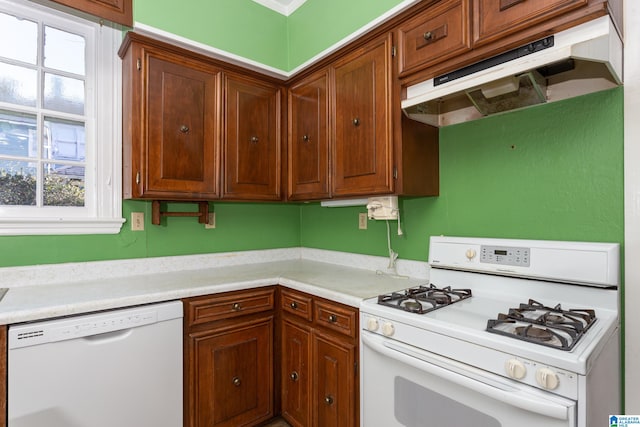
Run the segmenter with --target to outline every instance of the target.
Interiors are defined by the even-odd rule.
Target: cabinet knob
[[[241,381],[239,377],[234,377],[232,381],[233,385],[237,387],[239,387],[241,385]]]
[[[290,307],[293,309],[297,309],[298,307],[296,302],[294,301],[290,303]]]
[[[252,136],[250,140],[251,143],[255,144],[259,142],[259,138],[256,136]]]
[[[327,395],[324,400],[327,405],[332,405],[334,401],[333,397],[331,395]]]
[[[423,36],[424,40],[428,41],[432,39],[433,37],[433,33],[430,31],[428,31],[423,34]]]
[[[310,141],[310,137],[307,135],[303,135],[302,139],[305,143],[306,142]]]
[[[289,375],[291,380],[295,382],[296,381],[298,380],[299,376],[299,374],[295,371],[294,371]]]
[[[237,303],[237,302],[232,305],[232,309],[235,311],[239,311],[241,308],[241,307],[240,303]]]
[[[352,119],[354,120],[352,121],[354,126],[358,126],[360,125],[360,121],[359,118],[355,117],[357,118]]]
[[[337,316],[334,314],[330,314],[328,318],[329,322],[333,323],[337,322]]]
[[[189,132],[190,128],[188,126],[184,125],[182,125],[182,127],[181,125],[179,129],[180,131],[180,132],[185,134]]]

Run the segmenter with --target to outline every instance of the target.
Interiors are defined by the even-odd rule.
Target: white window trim
[[[100,25],[89,22],[81,18],[66,14],[64,18],[96,26],[96,61],[94,65],[96,72],[96,81],[101,83],[95,85],[95,105],[91,108],[97,108],[96,123],[92,127],[95,134],[95,147],[92,146],[95,188],[94,199],[87,198],[87,209],[76,210],[75,214],[67,215],[56,209],[51,210],[51,216],[41,216],[46,208],[39,208],[40,212],[36,215],[25,216],[26,209],[4,206],[0,208],[0,235],[58,235],[81,234],[118,234],[125,220],[122,216],[122,186],[121,182],[122,160],[122,67],[117,52],[122,40],[122,32],[106,23]],[[58,13],[50,9],[22,0],[0,0],[1,5],[16,5],[37,8],[47,13]],[[78,211],[83,211],[85,216],[78,216]]]

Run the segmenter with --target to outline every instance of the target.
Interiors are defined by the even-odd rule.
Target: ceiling
[[[252,0],[255,2],[273,10],[286,16],[288,16],[305,3],[308,0]]]

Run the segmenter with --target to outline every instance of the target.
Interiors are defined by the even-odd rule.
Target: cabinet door
[[[311,368],[311,354],[310,350],[311,342],[309,330],[298,326],[285,320],[283,324],[282,335],[282,363],[281,367],[282,377],[282,415],[293,427],[305,427],[310,426],[311,414],[310,402],[311,398]]]
[[[53,1],[93,15],[116,23],[122,24],[129,27],[133,27],[133,15],[132,0],[51,0]]]
[[[335,64],[335,128],[333,160],[335,165],[334,174],[334,196],[361,195],[392,192],[393,188],[392,175],[392,167],[391,104],[391,36],[390,34],[357,50]]]
[[[273,417],[273,377],[272,362],[273,316],[246,322],[239,322],[230,327],[190,333],[187,338],[189,365],[188,379],[189,407],[184,409],[189,411],[189,427],[210,427],[215,426],[234,427],[242,425],[256,424]]]
[[[313,353],[316,358],[316,372],[314,378],[314,393],[313,397],[314,417],[314,425],[325,427],[347,427],[356,425],[356,401],[357,397],[356,380],[355,349],[353,345],[339,341],[318,333],[314,333],[313,340]]]
[[[587,5],[589,0],[474,0],[475,21],[474,26],[474,44],[478,45],[490,42],[507,35],[537,24],[570,11]]]
[[[328,76],[326,70],[297,84],[289,90],[289,152],[289,176],[288,199],[295,200],[319,199],[330,197],[329,184],[329,121],[328,98]]]
[[[280,200],[280,186],[281,162],[280,158],[281,130],[280,123],[281,105],[281,88],[269,84],[237,76],[227,76],[225,80],[225,127],[226,134],[224,140],[224,198],[258,200]]]
[[[147,83],[146,96],[147,108],[145,118],[147,131],[146,146],[142,146],[142,156],[147,155],[147,163],[141,176],[144,196],[148,197],[181,198],[185,197],[209,199],[218,197],[217,186],[218,133],[217,106],[219,73],[205,68],[198,68],[196,64],[185,62],[181,63],[149,53],[144,60],[147,70]]]

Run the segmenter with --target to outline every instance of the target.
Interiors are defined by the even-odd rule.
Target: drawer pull
[[[310,141],[310,137],[307,135],[303,135],[302,139],[303,139],[304,142],[306,142]]]
[[[253,144],[257,144],[259,142],[259,138],[257,136],[253,136],[250,138],[250,142]]]
[[[182,125],[182,127],[181,125],[179,129],[180,131],[180,132],[185,134],[189,132],[190,128],[188,126],[184,125]]]
[[[337,321],[337,316],[334,314],[332,314],[328,316],[328,318],[329,322],[334,323],[338,322]]]
[[[331,395],[327,395],[324,400],[327,405],[332,405],[334,401],[333,397]]]
[[[241,381],[239,377],[234,377],[232,381],[233,385],[237,387],[239,387],[241,385]]]
[[[357,127],[358,126],[360,125],[360,119],[356,117],[352,121],[353,125]]]
[[[239,311],[241,308],[241,307],[240,303],[237,303],[237,302],[232,305],[232,309],[235,311]]]
[[[423,48],[440,40],[448,36],[448,28],[447,24],[443,24],[443,25],[434,29],[424,32],[422,36],[416,39],[416,50]]]
[[[293,371],[290,375],[290,379],[295,382],[296,381],[299,379],[299,374],[295,371]]]
[[[290,303],[290,307],[295,310],[296,308],[297,310],[298,306],[296,302],[294,301]]]

